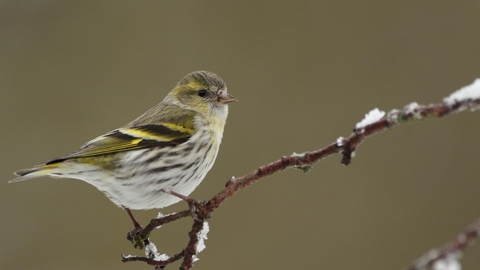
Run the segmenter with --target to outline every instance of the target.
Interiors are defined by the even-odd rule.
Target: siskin
[[[113,130],[86,143],[77,151],[31,168],[14,172],[18,177],[8,183],[18,182],[44,176],[79,179],[91,184],[104,193],[112,202],[126,210],[136,227],[138,226],[129,209],[143,209],[162,208],[180,201],[179,197],[163,192],[162,188],[187,196],[199,185],[213,165],[219,150],[228,113],[228,104],[237,99],[228,93],[226,85],[220,77],[208,71],[198,71],[186,75],[161,102],[133,121],[118,129]]]

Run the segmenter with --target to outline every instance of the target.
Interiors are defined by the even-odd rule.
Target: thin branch
[[[456,239],[436,249],[434,249],[426,253],[412,263],[412,265],[403,270],[424,270],[431,266],[435,263],[441,260],[446,258],[449,254],[457,254],[464,251],[468,246],[473,245],[476,240],[479,236],[480,232],[480,219],[467,226],[469,227],[466,230],[458,235]]]
[[[189,233],[190,239],[186,248],[182,251],[167,261],[156,261],[152,258],[138,257],[123,257],[122,262],[139,261],[143,261],[152,265],[162,265],[163,267],[183,257],[183,261],[181,269],[191,269],[196,253],[196,246],[199,240],[197,234],[201,229],[202,224],[201,220],[208,219],[213,212],[224,202],[234,194],[245,187],[250,185],[261,179],[289,168],[295,168],[307,172],[311,169],[311,166],[319,161],[336,154],[342,154],[342,158],[341,163],[346,166],[350,164],[357,148],[366,138],[390,129],[400,124],[415,122],[431,118],[440,118],[447,115],[460,112],[467,109],[472,111],[480,109],[480,98],[468,99],[447,103],[448,102],[432,105],[424,105],[412,104],[408,105],[402,110],[392,110],[386,116],[370,124],[360,128],[355,128],[352,134],[347,138],[340,137],[336,142],[330,144],[319,150],[285,156],[278,160],[260,167],[246,175],[239,177],[233,177],[226,183],[226,187],[211,199],[203,203],[196,203],[196,216],[192,229]],[[150,234],[156,227],[190,215],[191,210],[185,210],[179,213],[151,220],[151,222],[130,240],[135,243],[147,241]],[[172,260],[175,256],[176,260]]]
[[[202,229],[205,223],[195,220],[192,229],[189,233],[189,237],[190,239],[188,244],[185,250],[184,249],[185,256],[182,264],[180,268],[181,269],[191,269],[193,266],[193,262],[195,261],[195,257],[197,253],[197,247],[199,239],[198,234]]]
[[[173,256],[166,260],[162,261],[157,261],[151,258],[128,255],[127,256],[122,254],[122,262],[127,263],[125,262],[140,261],[148,263],[146,264],[160,266],[160,270],[164,268],[168,265],[177,261],[183,257],[184,257],[184,253],[182,250],[181,252]]]

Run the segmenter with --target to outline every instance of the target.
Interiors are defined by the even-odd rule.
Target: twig
[[[456,239],[436,249],[430,251],[426,253],[412,263],[412,265],[403,270],[423,270],[428,268],[426,267],[431,267],[432,265],[440,260],[445,259],[448,255],[462,252],[465,249],[470,245],[473,245],[475,241],[479,236],[480,232],[480,219],[468,226],[468,227],[464,232],[459,234]]]

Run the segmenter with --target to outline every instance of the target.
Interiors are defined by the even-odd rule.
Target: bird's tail
[[[50,164],[48,165],[41,165],[33,168],[25,169],[14,172],[14,174],[18,177],[9,181],[9,183],[13,183],[27,180],[40,177],[45,176],[52,172],[57,168],[60,166],[57,164]]]

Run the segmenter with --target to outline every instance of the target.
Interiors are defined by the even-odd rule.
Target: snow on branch
[[[472,84],[461,88],[450,95],[450,96],[443,99],[443,102],[449,104],[454,104],[455,102],[459,102],[465,100],[470,100],[479,99],[480,97],[480,78],[477,78]]]
[[[375,122],[376,122],[385,116],[385,112],[384,111],[380,111],[377,107],[366,114],[363,120],[357,123],[355,127],[356,129],[360,129]]]

